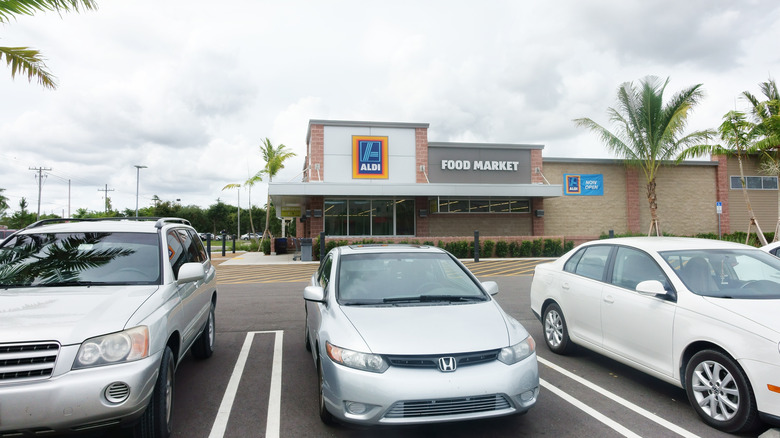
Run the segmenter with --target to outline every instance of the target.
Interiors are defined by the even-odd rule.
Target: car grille
[[[60,348],[59,344],[54,342],[41,343],[0,344],[0,383],[7,383],[25,380],[44,379],[51,376]]]
[[[396,402],[387,413],[384,417],[394,419],[447,416],[505,410],[512,408],[509,402],[504,395],[496,394],[492,395],[447,399]]]
[[[456,366],[459,367],[473,365],[495,361],[500,350],[485,351],[454,354],[424,355],[386,355],[385,357],[391,366],[400,367],[423,368],[438,368],[438,360],[443,357],[454,357],[456,361]]]

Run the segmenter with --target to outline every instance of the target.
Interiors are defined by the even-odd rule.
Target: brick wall
[[[428,172],[428,145],[427,128],[415,128],[415,142],[416,150],[415,154],[416,158],[416,183],[428,183],[426,176]],[[425,171],[421,171],[421,166],[424,166]]]
[[[310,166],[309,171],[309,181],[323,181],[325,169],[324,168],[324,126],[313,124],[310,127],[310,142],[308,146],[308,155],[307,159]],[[320,166],[319,171],[315,167]]]
[[[492,214],[488,213],[478,214],[466,214],[448,213],[446,214],[435,214],[428,217],[429,236],[473,236],[474,230],[479,230],[481,235],[532,235],[531,214]]]

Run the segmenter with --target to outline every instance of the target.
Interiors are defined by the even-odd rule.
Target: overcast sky
[[[780,72],[780,3],[776,1],[662,0],[457,1],[375,1],[151,0],[98,0],[99,10],[79,13],[41,13],[0,25],[0,46],[31,46],[42,52],[59,85],[53,92],[19,77],[13,80],[4,61],[0,67],[0,185],[14,212],[23,196],[35,213],[39,194],[35,168],[45,168],[41,200],[41,213],[68,214],[69,184],[71,214],[79,208],[103,211],[105,187],[115,209],[135,208],[137,164],[149,167],[140,171],[140,207],[149,206],[153,197],[206,208],[219,198],[235,206],[239,193],[223,186],[244,181],[263,166],[258,144],[266,137],[297,152],[274,181],[299,180],[305,154],[305,141],[309,119],[429,123],[429,141],[488,142],[544,145],[544,157],[610,158],[594,134],[574,126],[572,119],[585,116],[607,125],[606,109],[614,104],[619,84],[651,75],[671,78],[666,98],[684,88],[701,82],[707,95],[690,117],[689,129],[716,128],[727,110],[748,108],[739,97],[744,90],[760,96],[759,83]],[[259,183],[252,191],[252,204],[264,205],[267,186]],[[247,193],[241,189],[241,205],[247,207]]]

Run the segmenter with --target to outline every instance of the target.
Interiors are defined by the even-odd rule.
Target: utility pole
[[[109,206],[108,201],[108,192],[110,191],[114,191],[114,189],[108,189],[107,184],[106,184],[104,189],[98,189],[98,191],[102,191],[105,192],[105,196],[104,194],[105,200],[105,212],[108,213]]]
[[[40,167],[38,168],[27,168],[30,170],[37,171],[38,189],[37,213],[36,220],[37,222],[40,218],[40,209],[41,201],[42,185],[43,171],[50,171],[53,169],[49,168]]]

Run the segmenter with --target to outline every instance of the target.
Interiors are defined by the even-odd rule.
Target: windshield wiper
[[[114,282],[102,282],[92,281],[74,280],[69,281],[65,281],[46,283],[40,283],[32,285],[38,287],[49,287],[72,286],[91,286],[110,285],[117,284]]]
[[[480,296],[447,295],[421,295],[414,297],[398,297],[386,298],[382,301],[386,303],[405,303],[428,302],[460,302],[481,301],[485,301],[485,298]]]

